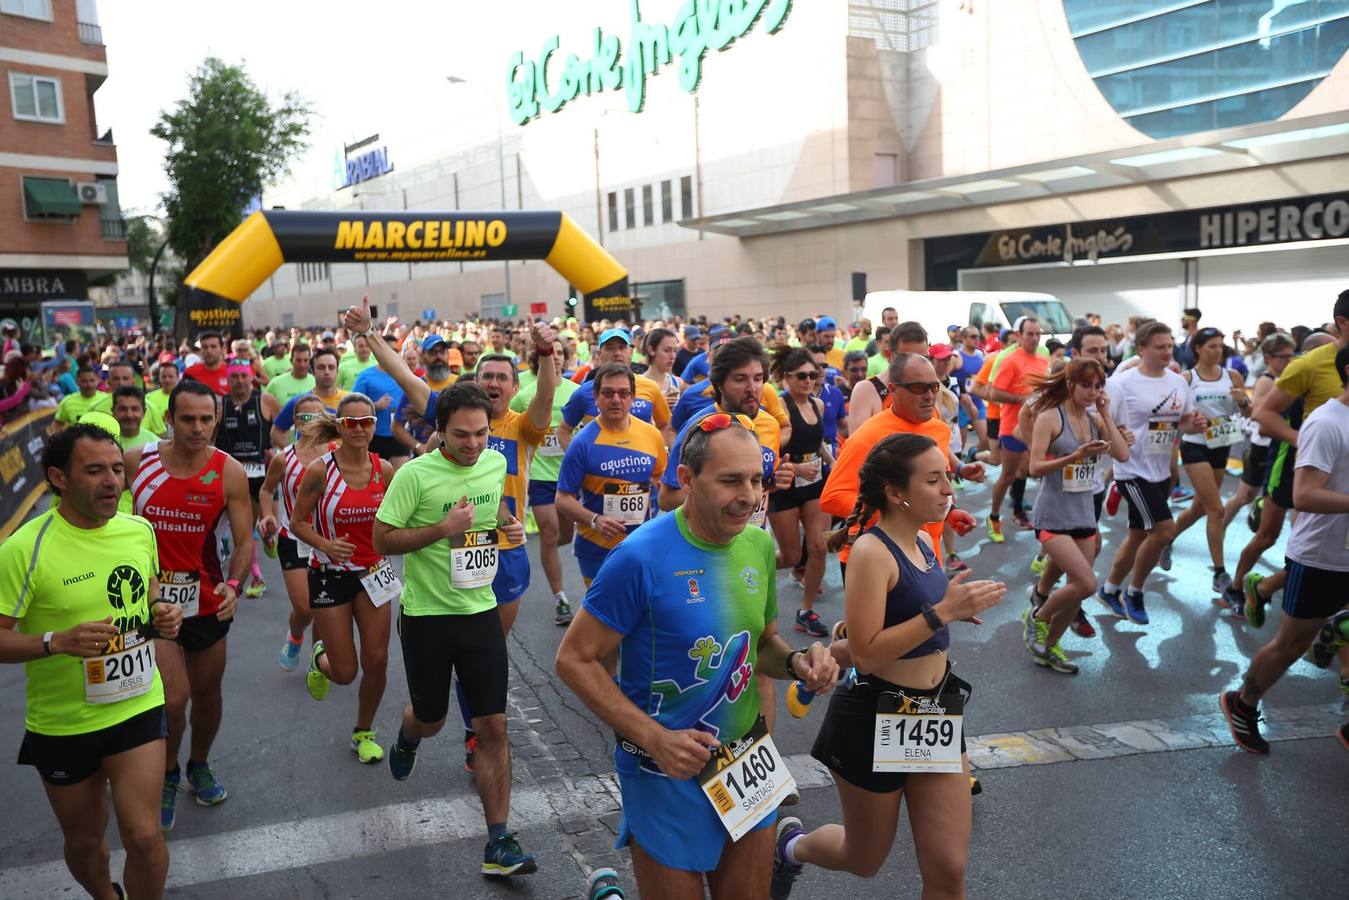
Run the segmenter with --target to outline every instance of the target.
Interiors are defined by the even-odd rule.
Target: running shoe
[[[243,591],[246,598],[259,598],[265,593],[267,585],[265,581],[259,579],[254,581]]]
[[[1269,754],[1269,744],[1260,734],[1259,723],[1261,719],[1257,709],[1246,712],[1242,710],[1237,691],[1228,691],[1219,695],[1220,707],[1226,720],[1235,743],[1242,749],[1252,753]]]
[[[472,774],[476,772],[476,751],[478,744],[476,732],[466,731],[464,741],[464,751],[465,755],[464,768],[466,772]]]
[[[1123,595],[1123,603],[1127,619],[1136,624],[1149,625],[1149,618],[1144,605],[1144,597],[1142,591],[1125,591]]]
[[[1112,481],[1109,486],[1105,503],[1105,510],[1108,515],[1113,516],[1117,514],[1122,498],[1121,494],[1116,483]]]
[[[779,819],[777,827],[770,892],[770,900],[787,900],[793,887],[795,879],[803,872],[804,864],[792,864],[786,857],[786,846],[793,839],[804,834],[802,822],[799,818],[789,816]]]
[[[1025,609],[1021,615],[1023,644],[1028,651],[1033,653],[1032,646],[1036,630],[1034,621],[1033,609]]]
[[[1246,520],[1248,527],[1252,533],[1258,532],[1262,513],[1264,498],[1260,497],[1248,505]]]
[[[1172,550],[1172,544],[1167,544],[1163,549],[1159,558],[1159,567],[1164,571],[1170,571],[1173,565]]]
[[[1245,619],[1245,613],[1244,611],[1245,599],[1242,589],[1234,585],[1224,592],[1221,599],[1222,603],[1227,606],[1232,615],[1238,618]]]
[[[384,759],[384,752],[376,740],[376,729],[354,729],[351,735],[351,748],[362,764],[372,764]]]
[[[323,674],[318,664],[318,659],[324,652],[324,646],[322,640],[314,640],[310,666],[306,675],[306,685],[311,697],[317,701],[325,700],[330,686],[328,678]]]
[[[216,779],[208,764],[204,763],[198,765],[188,764],[186,771],[186,778],[191,790],[195,795],[197,804],[205,806],[213,806],[224,802],[228,795],[226,790]]]
[[[398,781],[404,781],[409,777],[415,767],[417,755],[417,747],[407,748],[402,745],[401,741],[396,738],[388,752],[389,769],[393,778]]]
[[[573,618],[573,611],[569,603],[565,597],[560,596],[556,599],[554,621],[556,626],[563,627],[569,625]]]
[[[994,519],[990,517],[987,522],[988,534],[990,540],[994,543],[1000,544],[1004,542],[1005,538],[1002,531],[1000,519]]]
[[[804,585],[805,570],[803,566],[799,566],[791,569],[790,574],[791,579],[798,584]]]
[[[1029,566],[1030,572],[1037,577],[1043,575],[1047,562],[1047,558],[1045,554],[1041,553],[1036,555],[1032,560]]]
[[[1039,594],[1036,583],[1032,583],[1027,585],[1026,595],[1032,610],[1036,610],[1046,602],[1048,598]]]
[[[970,792],[972,796],[976,796],[982,793],[983,789],[981,783],[977,777],[969,776],[970,788]]]
[[[181,777],[179,772],[165,773],[161,799],[161,831],[168,831],[173,828],[176,818],[176,801],[177,793],[181,790],[180,783]]]
[[[782,807],[786,807],[798,805],[801,799],[799,792],[795,789],[793,789],[785,796],[779,805]]]
[[[1320,668],[1327,668],[1342,647],[1349,643],[1349,610],[1341,610],[1327,620],[1318,632],[1306,654],[1306,659]],[[1342,687],[1346,683],[1342,680]]]
[[[1029,618],[1033,626],[1029,650],[1038,657],[1045,656],[1049,651],[1048,641],[1049,631],[1049,622],[1033,615]]]
[[[1036,658],[1037,663],[1059,673],[1066,674],[1077,674],[1080,668],[1068,659],[1058,643],[1047,649],[1047,653]]]
[[[1072,623],[1068,627],[1078,636],[1084,638],[1094,638],[1097,633],[1094,627],[1089,620],[1083,610],[1079,608]]]
[[[1268,602],[1268,598],[1264,598],[1259,591],[1259,584],[1263,577],[1256,572],[1251,572],[1243,579],[1242,588],[1244,617],[1249,624],[1258,629],[1262,627],[1266,620],[1265,607]]]
[[[534,857],[523,852],[515,833],[508,833],[488,842],[485,848],[481,872],[484,876],[495,877],[506,877],[514,875],[532,874],[538,870]]]
[[[611,868],[604,868],[593,871],[588,880],[586,900],[623,900],[625,895],[620,885],[616,871]]]
[[[1024,510],[1015,510],[1012,516],[1014,523],[1020,528],[1024,530],[1029,530],[1033,528],[1031,521]]]
[[[795,615],[795,630],[806,633],[814,637],[827,637],[829,632],[817,613],[813,610],[800,609]]]
[[[1193,490],[1179,484],[1170,492],[1169,499],[1170,503],[1182,503],[1192,499],[1195,495]]]
[[[1212,583],[1212,590],[1221,597],[1233,583],[1230,575],[1224,570],[1218,570],[1214,572]]]
[[[945,567],[948,577],[952,577],[960,572],[968,570],[969,566],[956,553],[952,552],[947,557]]]
[[[302,643],[296,643],[291,641],[289,634],[284,642],[278,657],[278,661],[280,666],[283,670],[288,672],[293,671],[297,668],[302,648]]]
[[[1121,598],[1122,594],[1121,590],[1117,590],[1110,593],[1103,587],[1098,590],[1097,597],[1100,601],[1108,607],[1113,615],[1118,618],[1127,618]]]

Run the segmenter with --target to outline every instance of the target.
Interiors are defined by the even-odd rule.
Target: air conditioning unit
[[[82,182],[75,185],[79,200],[84,204],[105,204],[108,198],[106,185],[98,182]]]

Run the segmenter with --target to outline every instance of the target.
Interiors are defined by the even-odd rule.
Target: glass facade
[[[1326,76],[1349,48],[1349,0],[1064,0],[1070,30],[1089,74],[1110,104],[1131,124],[1153,139],[1277,119],[1302,99]]]

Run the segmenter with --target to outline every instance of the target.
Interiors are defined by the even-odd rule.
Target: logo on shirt
[[[747,566],[740,573],[740,577],[744,583],[747,592],[751,594],[757,593],[760,583],[759,579],[761,574],[758,569]]]
[[[210,470],[202,475],[200,479],[201,483],[209,486],[218,478],[220,473],[215,470]]]
[[[696,578],[689,578],[687,582],[689,592],[689,596],[687,599],[687,603],[691,604],[703,602],[705,598],[702,596],[700,586]]]

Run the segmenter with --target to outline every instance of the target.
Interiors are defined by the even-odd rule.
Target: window
[[[106,239],[124,240],[126,236],[125,224],[120,208],[117,179],[110,177],[100,177],[97,182],[104,186],[107,196],[107,201],[99,207],[99,214],[102,237]]]
[[[643,186],[642,190],[643,198],[643,226],[651,226],[654,222],[653,197],[653,187],[649,184]]]
[[[0,13],[4,13],[52,22],[53,18],[50,0],[0,0]]]
[[[673,218],[673,207],[672,184],[669,179],[661,181],[661,204],[662,222],[667,223],[671,222]]]
[[[329,280],[329,263],[300,263],[299,267],[301,283],[310,283]]]
[[[61,100],[61,85],[59,80],[55,78],[17,73],[10,73],[10,82],[13,112],[15,119],[54,123],[62,123],[64,118]]]
[[[625,227],[630,230],[636,228],[635,213],[635,194],[634,189],[630,188],[624,190],[625,216]]]
[[[70,181],[63,178],[25,177],[21,178],[25,220],[34,221],[70,222],[82,212],[82,205]]]
[[[619,231],[618,204],[618,199],[617,192],[610,192],[607,194],[608,204],[608,212],[609,232],[612,233]]]
[[[693,203],[692,176],[683,176],[680,180],[681,204],[682,214],[683,218],[690,218],[694,216]]]

